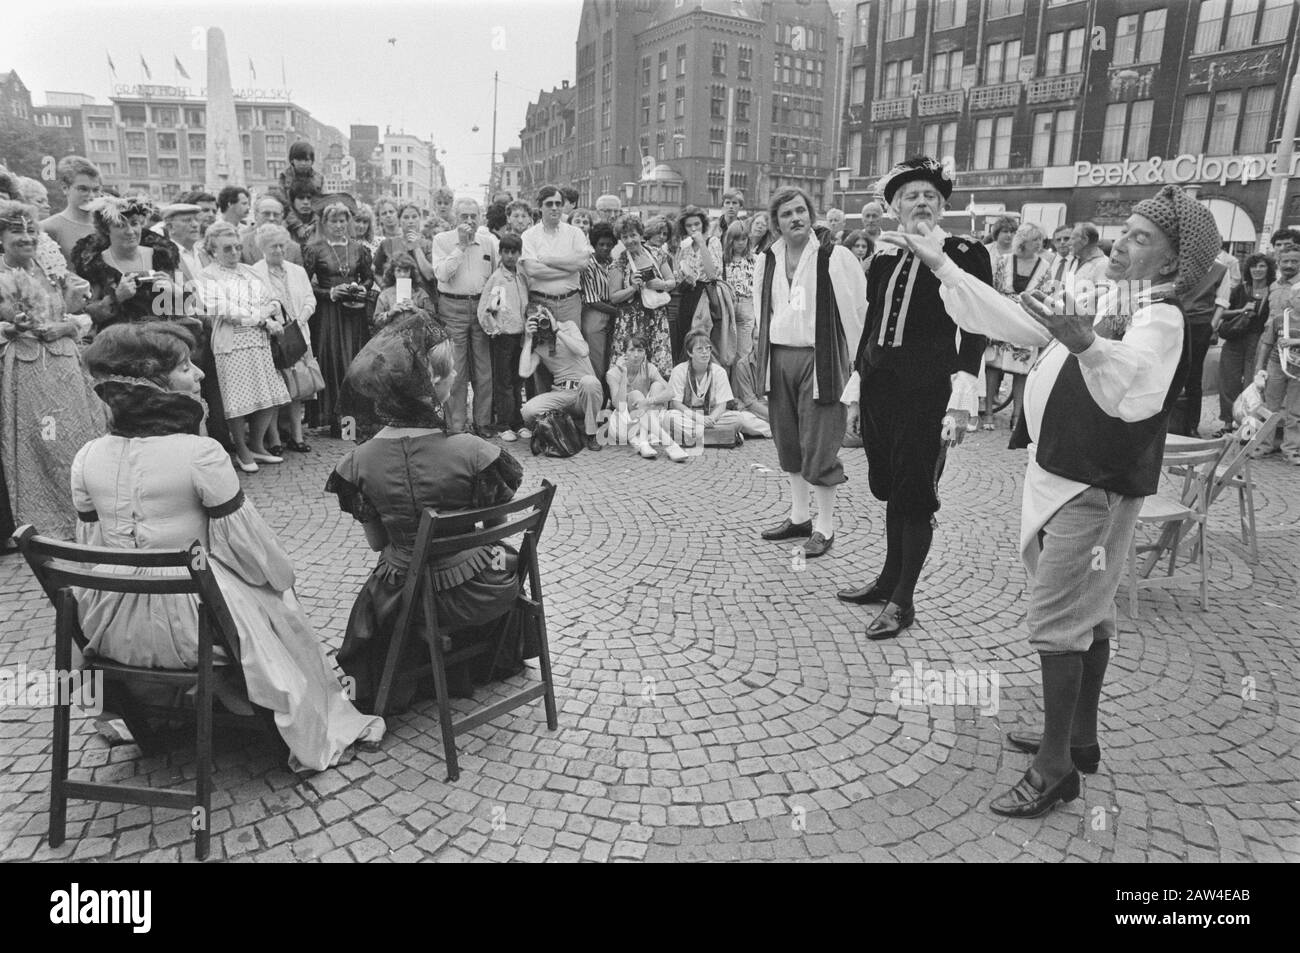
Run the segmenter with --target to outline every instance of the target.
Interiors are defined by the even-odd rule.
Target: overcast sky
[[[194,44],[211,25],[224,29],[233,87],[281,88],[281,60],[294,101],[318,119],[347,133],[349,124],[373,124],[433,139],[441,151],[452,187],[474,191],[487,181],[491,147],[493,70],[500,70],[497,152],[517,143],[527,104],[540,90],[574,79],[575,47],[581,0],[384,0],[365,2],[277,0],[271,3],[117,0],[27,0],[5,4],[0,32],[0,70],[16,69],[39,106],[48,90],[88,93],[107,104],[112,82],[105,54],[111,55],[120,84],[146,83],[140,55],[150,65],[153,83],[203,86],[207,55]],[[192,80],[177,79],[172,57],[177,56]],[[256,69],[256,83],[250,77],[249,59]]]

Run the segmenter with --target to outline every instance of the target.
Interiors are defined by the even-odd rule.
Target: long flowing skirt
[[[70,472],[73,459],[82,445],[106,432],[106,408],[93,391],[91,381],[83,371],[74,341],[65,337],[45,347],[30,340],[12,342],[0,360],[0,460],[15,526],[31,523],[41,534],[62,539],[73,539],[76,515],[71,496]]]
[[[317,323],[312,343],[325,381],[325,388],[316,398],[316,419],[320,425],[336,425],[339,414],[339,404],[343,391],[343,383],[352,360],[370,338],[369,322],[366,308],[348,308],[339,303],[324,301],[314,319]]]

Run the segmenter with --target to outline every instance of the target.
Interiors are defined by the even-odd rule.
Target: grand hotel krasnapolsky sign
[[[1042,187],[1069,188],[1088,186],[1158,185],[1197,182],[1217,182],[1221,187],[1232,181],[1245,185],[1252,181],[1271,177],[1278,171],[1276,155],[1208,156],[1201,154],[1185,154],[1172,158],[1153,157],[1137,161],[1129,159],[1112,163],[1077,162],[1070,166],[1047,167],[1043,170]],[[1291,157],[1288,175],[1294,177],[1300,174],[1300,152]]]

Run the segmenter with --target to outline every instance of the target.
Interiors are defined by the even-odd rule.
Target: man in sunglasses
[[[581,229],[561,221],[564,201],[560,188],[547,184],[538,191],[538,201],[542,211],[542,220],[523,232],[520,266],[528,280],[530,289],[530,302],[547,307],[558,321],[579,321],[581,313],[580,276],[593,251]]]

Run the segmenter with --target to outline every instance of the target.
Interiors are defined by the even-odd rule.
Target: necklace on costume
[[[345,240],[339,243],[327,242],[330,251],[339,274],[345,277],[351,273],[352,266],[351,261],[351,243]],[[340,261],[337,249],[337,245],[342,245],[344,249],[343,261]]]

